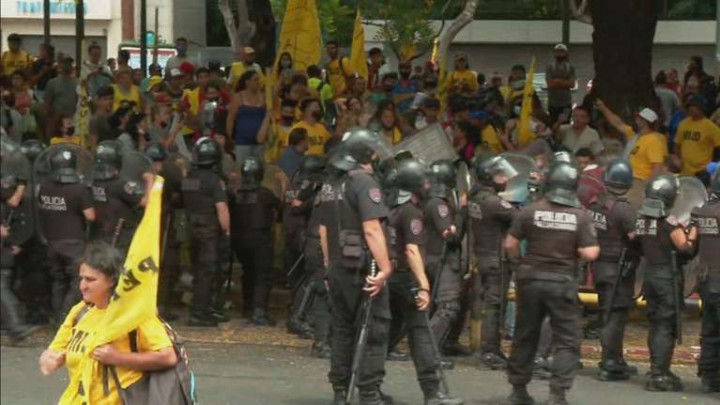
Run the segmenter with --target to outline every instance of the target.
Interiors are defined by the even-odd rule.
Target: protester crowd
[[[580,100],[574,93],[577,80],[567,45],[559,44],[552,49],[553,59],[545,68],[546,86],[539,90],[529,85],[528,67],[513,65],[508,73],[485,74],[473,71],[468,54],[458,53],[445,74],[433,60],[420,64],[402,61],[394,69],[385,63],[382,49],[368,50],[367,78],[352,70],[336,41],[325,42],[326,63],[297,70],[289,53],[280,54],[276,66],[262,68],[256,61],[254,48],[244,47],[233,64],[225,67],[215,60],[202,65],[187,55],[188,40],[176,39],[177,54],[164,65],[150,64],[148,74],[130,67],[127,50],[106,61],[98,44],[90,44],[81,66],[49,44],[43,44],[34,58],[22,47],[22,38],[15,34],[8,36],[9,50],[2,54],[2,135],[21,145],[76,145],[93,153],[101,170],[112,169],[104,180],[111,181],[120,168],[116,157],[129,152],[144,153],[166,179],[163,272],[160,277],[158,308],[165,319],[174,320],[178,314],[175,290],[179,283],[183,251],[190,251],[194,282],[189,325],[211,327],[228,320],[224,291],[232,281],[225,273],[235,259],[242,264],[242,314],[257,326],[275,325],[268,312],[271,285],[279,280],[294,285],[287,327],[292,332],[314,340],[313,355],[330,358],[332,330],[328,331],[329,301],[304,292],[324,284],[293,278],[298,262],[312,260],[305,250],[307,238],[324,238],[307,231],[308,221],[295,225],[291,216],[310,208],[302,196],[329,155],[347,133],[366,127],[391,146],[437,127],[444,131],[457,153],[457,160],[474,169],[482,161],[510,152],[532,158],[537,172],[547,172],[560,156],[570,156],[579,173],[578,200],[588,208],[604,193],[609,165],[617,159],[627,159],[630,176],[626,197],[634,211],[643,208],[648,186],[667,173],[695,177],[712,190],[712,165],[720,156],[720,93],[715,79],[704,70],[702,58],[692,57],[683,76],[674,68],[656,74],[654,102],[633,112],[615,111],[590,91]],[[57,276],[37,257],[42,244],[32,239],[29,245],[15,247],[17,296],[26,308],[25,324],[60,323],[66,319],[74,293],[57,297]],[[469,308],[459,298],[439,343],[446,356],[467,352],[459,343]],[[137,219],[150,183],[120,185],[120,194]],[[113,225],[117,217],[110,217],[95,238],[118,241],[118,247],[127,250],[133,231],[118,232]],[[93,200],[82,200],[80,221],[102,221],[102,206],[93,184]],[[630,372],[621,357],[604,359],[605,379],[621,379]],[[504,368],[508,360],[497,345],[481,353],[481,363],[490,368]],[[551,377],[546,354],[532,347],[537,375]],[[64,251],[51,241],[48,256],[64,255],[64,269],[83,255]],[[648,389],[676,390],[675,380],[667,383],[669,364]],[[498,325],[512,339],[515,306],[507,304],[508,320]],[[200,218],[206,202],[212,208],[213,231],[209,235]],[[398,340],[389,345],[388,358],[406,358],[395,346],[404,335],[395,330]],[[283,271],[274,272],[273,251],[282,251]],[[433,390],[430,403],[456,404]],[[509,232],[518,239],[533,239],[514,225]],[[6,201],[10,208],[19,206],[22,192]],[[324,221],[309,214],[309,223],[324,228]],[[519,389],[513,403],[529,403]],[[23,338],[29,329],[15,330],[10,335]],[[262,182],[273,192],[255,193]],[[276,223],[282,223],[282,238],[276,237]],[[184,179],[194,169],[194,184]],[[516,359],[514,372],[519,375],[520,360]],[[441,366],[453,366],[444,357]],[[438,207],[440,218],[449,214]],[[87,240],[85,233],[72,238]],[[318,268],[324,259],[315,257]]]

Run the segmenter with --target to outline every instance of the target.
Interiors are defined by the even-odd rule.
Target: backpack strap
[[[72,326],[75,327],[82,319],[87,313],[90,310],[91,306],[86,304],[82,309],[78,312],[73,320]]]
[[[350,77],[345,70],[343,64],[343,60],[347,60],[349,59],[345,56],[340,56],[338,62],[339,68],[341,72],[344,77],[344,79],[346,79]]]
[[[129,339],[130,347],[131,352],[135,353],[139,353],[138,346],[138,336],[137,329],[133,329],[135,330],[130,331],[128,335]]]

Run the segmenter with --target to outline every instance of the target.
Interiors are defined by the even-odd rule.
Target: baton
[[[351,373],[350,381],[346,395],[346,404],[350,404],[352,400],[359,372],[360,364],[361,363],[369,331],[369,323],[371,315],[374,298],[373,296],[368,296],[364,305],[362,316],[362,322],[354,352]],[[376,276],[376,261],[373,259],[370,266],[370,271],[372,276]]]
[[[611,290],[610,296],[608,298],[609,301],[607,306],[604,310],[604,314],[603,316],[605,326],[609,321],[611,312],[614,305],[615,299],[617,292],[619,284],[621,283],[624,276],[627,257],[627,248],[623,248],[621,252],[620,258],[618,264],[618,273],[616,277],[615,282]]]
[[[674,297],[673,297],[676,315],[676,339],[678,345],[682,345],[682,318],[681,307],[679,297],[680,294],[678,284],[680,280],[679,275],[679,270],[677,262],[677,252],[673,249],[671,253],[673,272],[673,291]]]
[[[125,219],[121,218],[119,219],[118,219],[117,223],[114,229],[113,236],[111,242],[111,247],[115,247],[119,238],[121,231],[125,221]]]

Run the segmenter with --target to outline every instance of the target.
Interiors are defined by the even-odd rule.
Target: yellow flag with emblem
[[[359,8],[356,15],[353,35],[350,62],[351,71],[366,79],[368,78],[368,73],[367,58],[365,50],[365,35]]]
[[[280,56],[286,51],[291,55],[293,62],[293,68],[298,71],[304,72],[308,66],[318,64],[321,59],[321,34],[317,8],[315,0],[288,0],[280,32],[277,54],[274,66],[277,66]]]
[[[518,126],[518,146],[522,148],[534,140],[536,136],[532,130],[531,125],[533,106],[533,100],[534,90],[533,83],[536,64],[536,60],[534,57],[527,75],[525,85],[523,90],[522,103],[519,123]]]
[[[124,268],[101,323],[95,330],[99,331],[87,343],[87,357],[83,358],[80,366],[82,387],[90,387],[95,368],[101,365],[90,357],[95,348],[112,342],[126,335],[157,315],[157,294],[160,263],[160,239],[163,178],[156,175],[142,220],[134,235],[124,264]],[[91,405],[89,396],[85,400],[86,405]],[[85,389],[84,393],[89,393],[91,389]]]

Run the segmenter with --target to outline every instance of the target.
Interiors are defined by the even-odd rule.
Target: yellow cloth
[[[337,59],[332,60],[326,64],[326,68],[328,76],[328,80],[335,97],[341,97],[345,91],[347,74],[351,76],[352,72],[349,60],[347,57],[340,57]],[[342,70],[340,65],[342,60]]]
[[[501,154],[504,150],[502,143],[499,138],[497,131],[492,125],[487,125],[481,132],[481,143],[485,146],[495,154]]]
[[[533,85],[534,73],[536,65],[536,59],[533,57],[529,71],[526,80],[522,96],[522,104],[518,127],[518,147],[522,148],[534,140],[536,136],[531,129],[530,124],[532,119],[533,105],[533,96],[534,92]]]
[[[75,135],[68,138],[62,137],[64,136],[59,136],[51,138],[50,143],[50,145],[63,144],[72,144],[83,145],[82,140],[80,136],[76,135]]]
[[[94,395],[93,385],[97,383],[96,374],[101,367],[99,363],[89,356],[96,347],[121,340],[130,332],[157,318],[157,297],[159,266],[159,249],[163,180],[161,176],[155,176],[155,181],[150,191],[149,199],[141,222],[134,235],[116,288],[110,303],[102,316],[92,322],[95,333],[84,340],[83,345],[86,349],[77,366],[81,382],[84,387],[91,387],[84,398],[87,405],[93,405],[107,403],[102,401],[96,401],[87,394]],[[74,391],[80,385],[70,383]]]
[[[32,61],[28,53],[21,50],[17,53],[13,53],[8,50],[2,53],[1,59],[2,59],[3,74],[9,76],[13,74],[17,70],[23,71],[29,69],[32,65]]]
[[[230,90],[234,93],[240,78],[244,74],[247,69],[246,65],[242,62],[234,62],[231,66],[230,75]],[[260,82],[261,86],[264,86],[266,82],[266,78],[262,70],[258,68],[253,70],[257,71],[260,78]]]
[[[120,107],[121,103],[125,101],[128,102],[135,102],[135,110],[139,111],[141,104],[141,91],[137,86],[133,85],[131,86],[129,94],[124,93],[117,85],[112,85],[114,89],[113,111],[117,111]]]
[[[353,36],[350,61],[351,73],[356,73],[360,76],[366,79],[368,78],[368,72],[367,57],[365,51],[365,36],[359,8],[358,8],[354,25],[354,29]]]
[[[712,160],[714,149],[720,146],[720,128],[710,120],[706,118],[699,120],[694,120],[689,117],[681,122],[677,130],[675,142],[680,148],[681,157],[683,164],[681,175],[693,175],[698,172],[706,170],[708,164]]]
[[[383,130],[383,135],[387,141],[388,142],[392,145],[396,145],[402,141],[402,133],[399,128],[395,127],[393,127],[393,133],[391,138],[386,135],[385,134]]]
[[[91,112],[89,105],[89,99],[86,83],[81,83],[78,87],[78,107],[75,114],[75,131],[81,138],[83,145],[89,145],[89,124]]]
[[[68,371],[69,384],[59,401],[60,405],[80,405],[84,403],[84,397],[78,390],[80,386],[83,359],[92,354],[85,343],[99,332],[99,328],[105,316],[107,309],[90,308],[73,327],[79,312],[88,305],[81,301],[72,308],[49,347],[53,351],[66,353],[66,361],[65,365]],[[144,352],[157,351],[172,346],[164,326],[156,316],[145,321],[137,327],[137,342],[138,352]],[[89,390],[84,391],[89,394],[90,401],[95,404],[119,404],[121,401],[115,385],[111,378],[109,385],[109,395],[105,397],[102,374],[102,367],[94,368],[90,383]],[[122,386],[127,387],[141,379],[144,373],[139,371],[118,367],[116,369]],[[131,352],[128,333],[120,336],[112,342],[113,347],[118,351],[127,353]]]
[[[308,135],[309,148],[306,155],[313,155],[320,156],[324,155],[324,144],[331,136],[331,135],[323,124],[318,123],[311,125],[304,121],[300,121],[292,127],[291,131],[296,128],[303,128],[307,131]]]
[[[278,124],[277,127],[277,158],[281,155],[285,148],[287,148],[289,144],[289,135],[292,128],[290,127],[286,127],[282,125]]]
[[[475,71],[467,70],[455,70],[451,72],[449,80],[450,80],[450,87],[451,89],[455,88],[457,90],[461,88],[463,84],[467,84],[472,92],[474,92],[478,90],[477,75]]]
[[[667,145],[665,138],[661,133],[653,132],[638,137],[636,144],[630,152],[629,160],[632,168],[634,177],[641,180],[647,180],[651,177],[653,169],[653,165],[662,163],[668,154]],[[623,132],[632,134],[632,129],[628,125]]]
[[[200,89],[201,88],[197,87],[193,89],[185,89],[183,92],[183,99],[186,100],[188,107],[188,111],[191,115],[196,116],[199,114],[200,106]],[[182,129],[182,135],[192,135],[195,131],[191,128],[186,125]]]
[[[321,58],[321,33],[316,0],[289,0],[286,7],[279,36],[276,60],[274,66],[278,66],[278,61],[283,52],[288,52],[293,60],[293,68],[298,71],[304,72],[309,65],[319,65]]]

